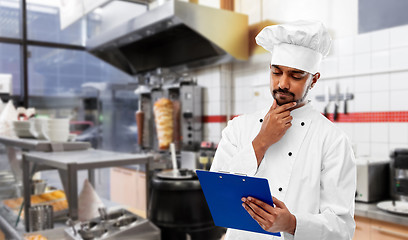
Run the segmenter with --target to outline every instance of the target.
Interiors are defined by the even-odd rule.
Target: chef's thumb
[[[279,208],[286,209],[286,205],[281,201],[274,197],[271,198],[273,198],[273,202],[275,206]]]

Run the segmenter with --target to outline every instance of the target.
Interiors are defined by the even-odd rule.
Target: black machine
[[[408,149],[395,149],[391,154],[390,170],[391,182],[391,195],[394,200],[404,201],[408,201]]]

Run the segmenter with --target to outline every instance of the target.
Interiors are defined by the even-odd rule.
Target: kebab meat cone
[[[155,102],[154,107],[154,112],[157,134],[159,145],[159,149],[163,150],[168,149],[170,144],[173,140],[173,105],[172,101],[166,98],[161,98]]]

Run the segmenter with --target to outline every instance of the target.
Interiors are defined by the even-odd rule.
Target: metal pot
[[[221,228],[215,226],[209,209],[196,174],[192,171],[188,170],[171,171],[161,172],[154,176],[151,183],[152,191],[148,209],[150,220],[158,226],[161,230],[163,240],[182,240],[186,239],[199,240],[203,240],[220,239],[221,235]]]

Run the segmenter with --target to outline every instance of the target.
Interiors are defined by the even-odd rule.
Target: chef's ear
[[[312,75],[312,82],[310,88],[310,89],[313,88],[317,81],[320,77],[320,73],[318,71],[316,74]]]

